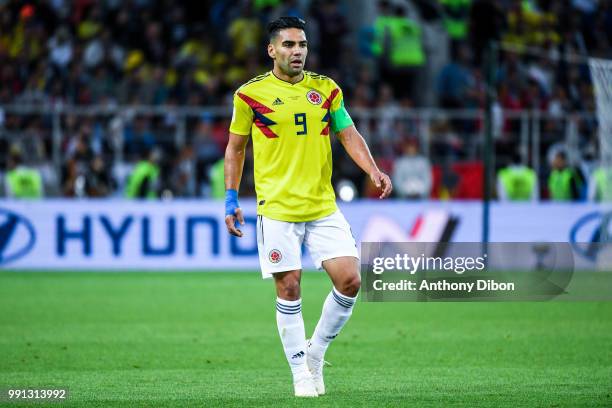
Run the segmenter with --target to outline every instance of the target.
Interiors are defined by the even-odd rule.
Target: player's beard
[[[295,77],[301,75],[304,68],[304,60],[299,66],[299,68],[293,67],[290,60],[288,60],[284,67],[282,67],[285,74],[289,76],[290,77]]]

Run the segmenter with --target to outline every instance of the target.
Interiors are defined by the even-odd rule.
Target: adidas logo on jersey
[[[305,356],[305,352],[303,351],[301,351],[297,353],[292,356],[291,359],[300,358]]]
[[[277,97],[272,104],[274,106],[280,105],[284,104],[281,99]]]

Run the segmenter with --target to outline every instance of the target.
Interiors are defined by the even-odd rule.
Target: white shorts
[[[347,256],[359,258],[358,250],[349,225],[341,212],[338,210],[331,215],[314,221],[295,223],[275,220],[259,215],[257,219],[257,240],[260,264],[263,278],[271,278],[273,273],[302,269],[302,243],[306,246],[317,269],[321,269],[323,261],[334,258]]]

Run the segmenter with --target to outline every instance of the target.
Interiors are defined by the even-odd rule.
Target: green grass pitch
[[[304,406],[388,406],[473,407],[477,406],[546,407],[612,406],[612,303],[358,303],[351,320],[331,347],[326,357],[333,365],[325,370],[328,394],[311,401],[294,399],[289,373],[276,328],[273,284],[262,280],[258,272],[224,273],[33,273],[4,272],[0,274],[0,387],[69,387],[69,401],[51,406],[128,407],[151,406],[268,406],[279,407]],[[306,273],[303,279],[303,310],[308,335],[312,332],[331,283],[323,273]],[[21,406],[14,403],[0,403],[5,406]]]

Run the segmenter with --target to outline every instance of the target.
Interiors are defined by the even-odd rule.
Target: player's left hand
[[[377,169],[370,173],[370,177],[372,181],[378,189],[382,189],[381,195],[379,197],[381,200],[389,196],[393,189],[391,180],[389,176]]]

